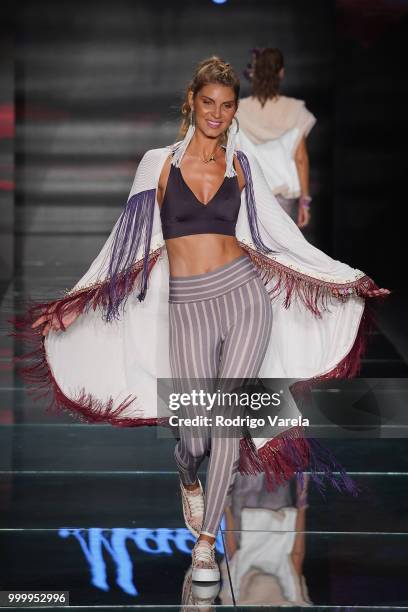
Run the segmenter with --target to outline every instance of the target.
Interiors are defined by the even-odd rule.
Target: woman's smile
[[[218,129],[222,124],[224,122],[220,121],[215,121],[208,119],[206,121],[209,126],[210,127],[214,129]]]

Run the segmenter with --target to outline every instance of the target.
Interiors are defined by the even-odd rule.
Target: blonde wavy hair
[[[197,66],[192,79],[187,86],[181,109],[182,118],[177,137],[177,140],[183,139],[188,129],[190,121],[190,106],[188,100],[188,95],[191,90],[194,97],[204,85],[218,83],[230,87],[234,90],[236,104],[237,106],[240,92],[240,81],[230,63],[226,62],[220,57],[214,55],[200,62]],[[224,131],[222,144],[226,143],[227,135]]]

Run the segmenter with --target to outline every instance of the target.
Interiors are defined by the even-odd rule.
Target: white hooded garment
[[[249,96],[241,99],[236,116],[239,121],[240,128],[237,138],[237,146],[246,153],[252,153],[261,167],[269,187],[274,194],[280,194],[286,198],[298,198],[301,193],[299,178],[295,160],[296,150],[302,137],[307,137],[316,122],[316,117],[307,109],[303,100],[282,95],[278,95],[271,99],[266,99],[263,105],[256,96]]]
[[[24,316],[13,321],[17,329],[13,334],[31,342],[34,350],[16,359],[28,362],[21,371],[26,380],[51,395],[50,409],[65,410],[84,421],[109,423],[115,426],[158,425],[164,423],[157,416],[157,378],[170,378],[168,297],[169,267],[156,193],[160,173],[171,146],[147,151],[138,166],[126,205],[101,250],[86,272],[73,288],[51,302],[32,304]],[[354,376],[358,371],[369,319],[364,297],[369,289],[378,288],[373,280],[361,271],[332,258],[308,242],[292,219],[284,212],[273,195],[255,158],[235,150],[245,174],[246,185],[241,195],[241,205],[236,227],[236,238],[257,267],[271,298],[273,320],[269,345],[259,373],[260,378],[282,378],[308,381]],[[305,438],[302,427],[292,427],[272,438],[240,438],[240,473],[252,474],[265,472],[270,487],[285,481],[308,467],[312,472],[324,472],[331,477],[335,464],[318,442]],[[82,313],[66,330],[50,331],[44,339],[39,328],[32,329],[31,324],[45,309],[53,308],[59,317],[73,309]],[[354,487],[343,472],[340,483],[350,490]],[[294,404],[293,415],[299,414]]]

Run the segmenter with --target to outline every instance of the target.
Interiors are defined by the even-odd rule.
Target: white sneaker
[[[204,492],[200,481],[198,478],[199,487],[199,491],[195,491],[193,492],[186,489],[183,485],[181,479],[179,479],[182,498],[183,514],[186,526],[197,539],[201,531],[204,515]]]
[[[220,572],[218,564],[215,558],[215,542],[212,544],[205,540],[198,540],[195,545],[192,551],[192,581],[220,581]]]

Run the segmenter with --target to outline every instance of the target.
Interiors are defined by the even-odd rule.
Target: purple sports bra
[[[163,238],[168,239],[194,234],[213,233],[235,236],[235,229],[241,202],[241,195],[237,176],[231,177],[226,177],[216,193],[206,205],[200,202],[184,180],[180,169],[171,164],[167,185],[160,212],[162,226]]]

